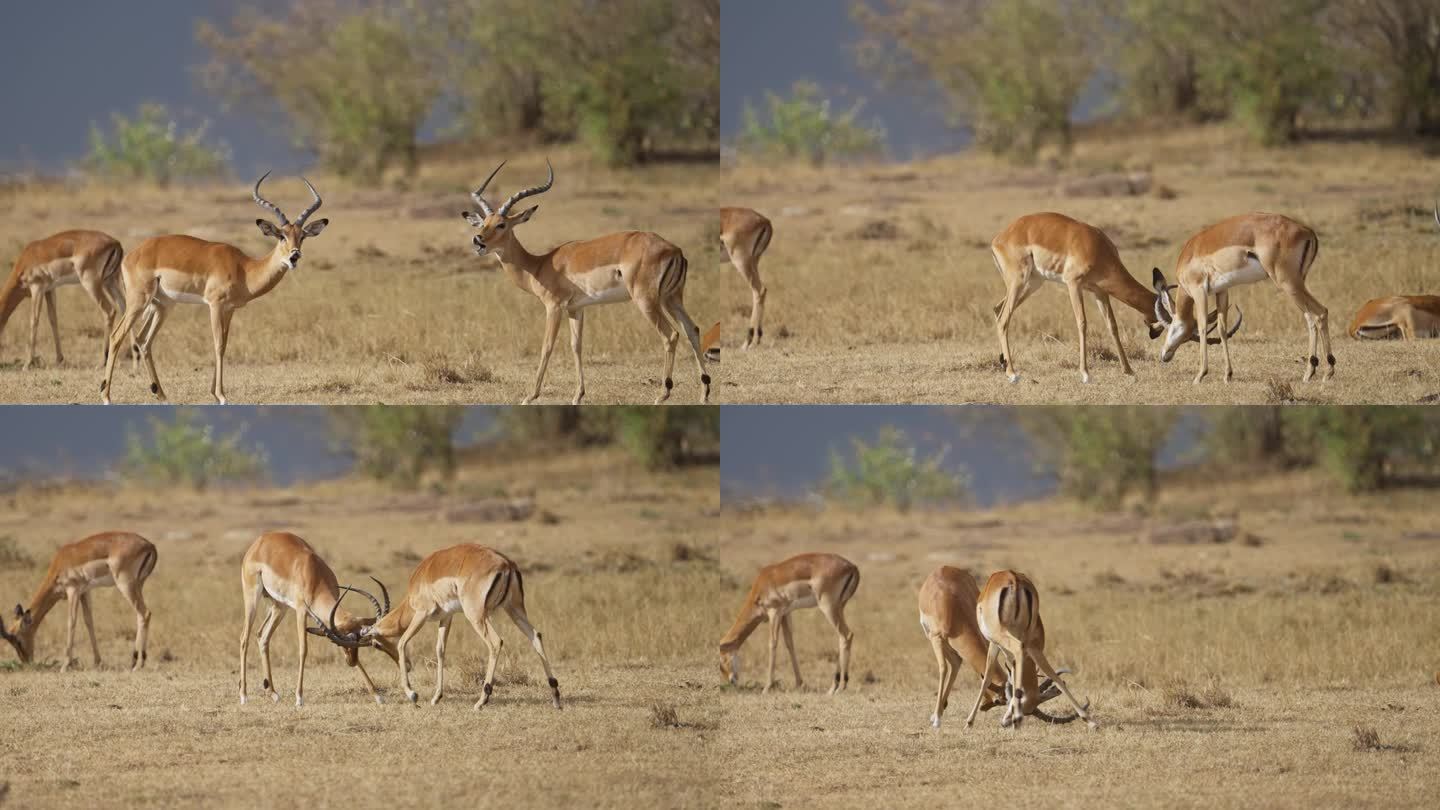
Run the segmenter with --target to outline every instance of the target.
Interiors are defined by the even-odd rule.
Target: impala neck
[[[1122,264],[1117,263],[1110,273],[1103,278],[1103,282],[1098,285],[1107,294],[1123,302],[1145,316],[1147,324],[1155,321],[1154,307],[1157,293],[1138,282]]]
[[[33,593],[27,608],[31,615],[31,623],[28,633],[32,640],[36,630],[49,611],[59,602],[64,594],[56,586],[56,578],[52,575],[47,575],[46,577]]]
[[[250,300],[262,296],[272,290],[289,271],[283,262],[288,252],[284,241],[277,240],[274,249],[266,256],[256,259],[250,259],[245,268],[246,286]]]
[[[730,629],[721,640],[720,645],[721,652],[726,653],[734,652],[740,648],[748,637],[759,625],[766,618],[766,614],[756,605],[752,599],[747,598],[746,604],[743,608]]]
[[[502,245],[493,246],[492,251],[500,262],[503,269],[512,281],[522,282],[525,276],[534,276],[542,266],[545,256],[530,253],[521,243],[513,233]]]
[[[0,333],[4,330],[5,326],[13,312],[28,295],[28,288],[20,284],[19,267],[0,291]]]

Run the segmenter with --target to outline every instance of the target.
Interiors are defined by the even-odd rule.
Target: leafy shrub
[[[463,417],[464,408],[445,406],[352,406],[333,408],[328,411],[336,439],[337,450],[351,456],[358,470],[374,479],[408,489],[417,487],[427,472],[435,471],[445,478],[452,478],[456,467],[455,447],[453,436]]]
[[[1101,508],[1114,508],[1130,493],[1153,494],[1157,485],[1158,458],[1178,417],[1178,412],[1171,408],[1139,406],[1075,406],[1027,408],[1019,411],[1018,420],[1042,466],[1058,475],[1060,493]]]
[[[224,176],[229,173],[230,152],[223,144],[209,142],[207,123],[183,132],[164,105],[149,103],[141,105],[133,119],[117,113],[112,116],[112,132],[108,135],[93,123],[90,132],[90,152],[84,163],[93,171],[110,179],[148,181],[164,187],[176,180],[204,179]]]
[[[171,421],[155,418],[149,419],[149,436],[132,431],[127,437],[127,451],[119,469],[123,477],[150,485],[179,485],[201,490],[217,485],[254,482],[263,478],[266,471],[266,459],[262,451],[244,449],[241,445],[243,430],[218,438],[213,427],[202,423],[196,411],[189,409],[177,409]]]
[[[840,453],[831,451],[829,476],[826,485],[827,494],[855,508],[887,506],[903,511],[922,504],[960,500],[966,495],[967,475],[946,470],[942,467],[946,449],[926,458],[918,458],[916,449],[902,430],[894,427],[881,428],[874,444],[852,438],[852,457],[848,459]]]
[[[803,159],[817,167],[832,162],[877,155],[883,151],[886,131],[877,123],[866,124],[859,120],[862,104],[858,102],[842,112],[833,112],[830,100],[824,97],[818,85],[800,80],[794,84],[788,98],[767,92],[764,115],[747,102],[739,142],[740,149],[760,158]]]

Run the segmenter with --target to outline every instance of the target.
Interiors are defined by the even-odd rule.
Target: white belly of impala
[[[174,302],[189,304],[206,304],[204,297],[190,289],[187,289],[181,280],[182,276],[174,270],[157,270],[158,284],[158,295]]]
[[[1223,272],[1219,272],[1212,276],[1211,287],[1211,292],[1220,292],[1236,286],[1258,282],[1265,279],[1267,275],[1261,263],[1253,256],[1249,256],[1239,265]]]
[[[595,268],[585,273],[572,275],[568,278],[583,294],[573,297],[569,304],[571,310],[592,306],[621,302],[629,299],[629,291],[624,282],[619,265],[608,265]]]

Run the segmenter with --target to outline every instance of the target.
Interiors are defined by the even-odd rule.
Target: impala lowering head
[[[339,594],[332,607],[328,622],[323,619],[307,604],[306,609],[319,626],[315,628],[307,628],[307,631],[315,635],[323,635],[339,646],[352,650],[364,646],[372,646],[375,640],[365,632],[387,612],[390,602],[387,589],[380,581],[372,576],[371,579],[379,585],[384,596],[384,606],[371,594],[363,590],[349,586],[341,586]],[[343,631],[337,626],[336,619],[340,604],[346,594],[352,590],[368,599],[377,611],[373,618],[354,618],[346,622],[346,626]]]
[[[321,219],[307,226],[307,219],[321,207],[322,198],[308,180],[302,177],[313,198],[311,205],[304,210],[295,222],[291,223],[278,206],[263,197],[260,192],[260,186],[268,176],[268,172],[259,178],[254,186],[253,197],[256,203],[274,215],[278,222],[274,222],[264,219],[257,219],[256,224],[264,235],[278,240],[281,244],[282,262],[286,269],[294,270],[301,260],[301,246],[305,238],[319,235],[328,224],[328,219]]]
[[[1164,275],[1158,268],[1153,268],[1152,285],[1156,293],[1155,314],[1157,320],[1166,326],[1163,332],[1165,339],[1160,355],[1161,362],[1169,362],[1179,347],[1189,341],[1199,342],[1198,329],[1194,313],[1194,302],[1179,285],[1167,284]],[[1212,310],[1207,317],[1207,342],[1212,345],[1221,343],[1220,338],[1211,336],[1218,324],[1219,310]],[[1243,310],[1236,304],[1236,321],[1225,333],[1225,339],[1235,336],[1243,322]],[[1180,290],[1180,301],[1176,302],[1173,291]],[[1152,331],[1152,339],[1163,333]]]
[[[739,684],[741,664],[739,651],[729,652],[722,650],[720,653],[720,667],[722,675],[727,682],[733,686]]]
[[[0,639],[9,643],[15,650],[17,655],[22,662],[27,663],[31,661],[33,649],[34,623],[30,612],[17,603],[14,610],[15,622],[11,629],[6,627],[4,621],[0,618]]]
[[[505,163],[501,163],[471,195],[479,208],[480,212],[462,211],[462,217],[474,227],[479,229],[472,239],[472,245],[477,255],[482,256],[492,250],[502,256],[512,237],[514,227],[527,222],[539,206],[533,206],[517,214],[510,213],[512,207],[521,200],[544,193],[554,186],[554,169],[546,159],[548,180],[540,186],[521,189],[503,202],[498,208],[492,208],[482,194]]]

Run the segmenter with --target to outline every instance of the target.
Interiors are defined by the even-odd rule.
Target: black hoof
[[[157,393],[159,389],[158,383],[152,383],[150,386],[150,390],[152,394]]]
[[[1319,363],[1318,357],[1312,355],[1309,360],[1311,367],[1314,368],[1318,367]]]
[[[554,690],[558,690],[558,680],[554,677],[550,677],[548,680],[549,686]]]
[[[487,682],[484,686],[484,694],[488,697],[492,694],[493,690],[493,685]]]
[[[708,386],[710,385],[711,381],[710,375],[706,374],[702,374],[701,380],[703,385]]]
[[[668,377],[664,381],[664,386],[668,393],[673,387],[673,380]]]
[[[1332,355],[1327,355],[1328,365],[1332,367],[1336,365],[1336,358]]]
[[[266,678],[262,680],[262,688],[266,690],[271,689],[271,685],[269,680]]]

